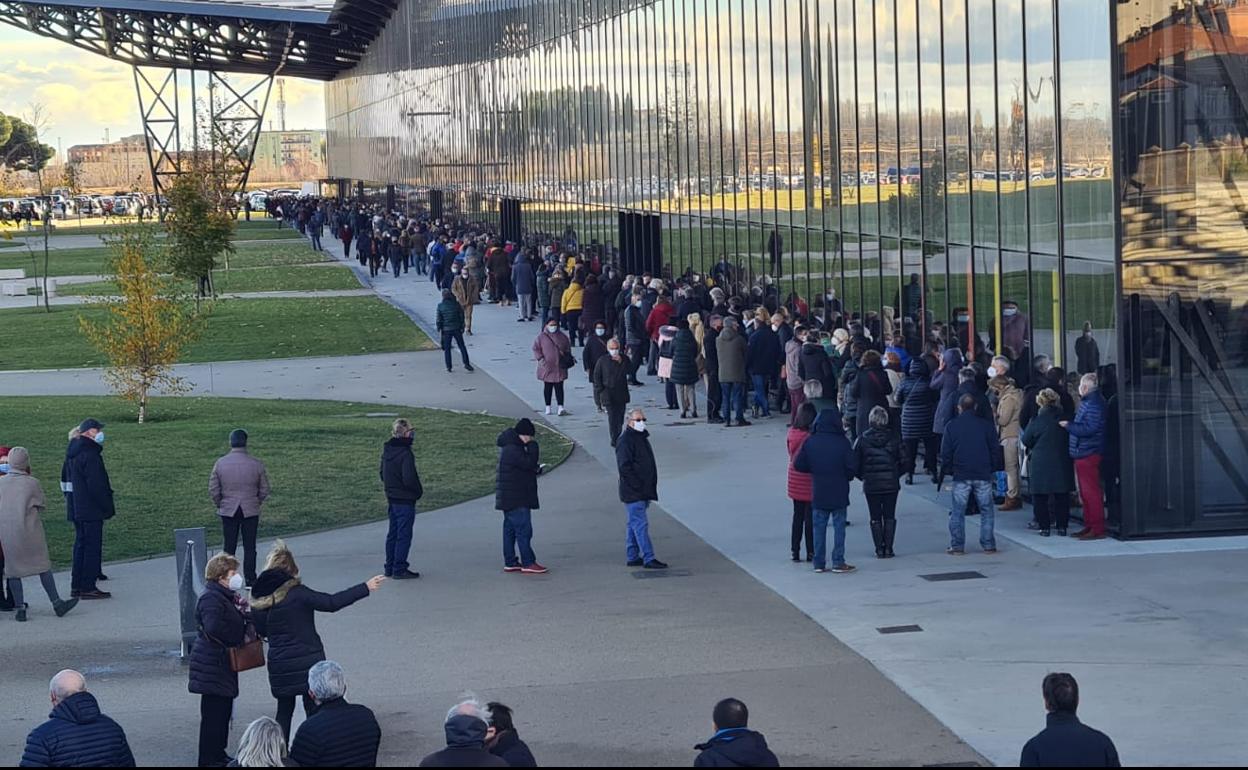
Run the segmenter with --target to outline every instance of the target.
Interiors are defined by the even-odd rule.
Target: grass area
[[[249,431],[251,452],[266,463],[273,492],[263,509],[260,535],[267,538],[386,519],[386,504],[377,473],[378,456],[396,415],[407,417],[416,427],[415,453],[425,493],[418,509],[428,511],[492,493],[499,431],[514,424],[507,418],[472,414],[356,403],[208,398],[160,398],[151,402],[148,424],[136,425],[132,405],[114,398],[68,397],[13,397],[0,400],[0,421],[3,443],[29,448],[35,477],[41,481],[49,504],[44,520],[50,554],[57,566],[69,563],[73,537],[59,489],[59,475],[68,429],[90,415],[107,424],[108,441],[104,454],[115,495],[117,514],[105,528],[104,559],[112,560],[170,553],[173,528],[205,526],[209,545],[221,544],[221,528],[206,492],[214,460],[228,451],[228,432],[238,426]],[[539,425],[542,459],[553,466],[565,460],[573,447],[569,440]]]
[[[310,245],[302,241],[279,241],[270,243],[243,243],[236,246],[236,252],[230,259],[230,268],[239,268],[290,265],[329,261],[329,257],[311,249]],[[109,273],[108,262],[113,253],[106,245],[96,247],[54,250],[50,253],[48,272],[49,276],[84,275],[101,275]],[[19,251],[0,254],[0,269],[25,269],[28,276],[43,275],[43,257],[41,249],[36,251],[34,263],[28,250],[23,248]]]
[[[217,293],[224,294],[269,291],[305,291],[355,289],[361,288],[360,283],[348,268],[334,265],[311,267],[275,267],[241,268],[228,271],[220,270],[214,272],[214,283]],[[111,295],[117,293],[116,285],[112,280],[88,283],[62,285],[57,292],[62,295]],[[178,289],[188,293],[194,290],[193,282],[178,282]]]
[[[338,356],[434,349],[434,343],[402,313],[374,296],[288,299],[236,299],[215,301],[205,334],[188,349],[183,363],[319,356]],[[107,362],[79,331],[78,316],[99,319],[107,312],[101,307],[54,305],[50,312],[35,308],[0,310],[0,327],[11,331],[0,348],[0,370],[102,366]]]

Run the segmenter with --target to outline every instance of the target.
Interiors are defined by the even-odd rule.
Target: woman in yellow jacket
[[[572,346],[576,346],[579,329],[579,321],[583,306],[584,287],[579,281],[573,280],[564,292],[562,296],[560,309],[563,322]],[[582,335],[581,344],[583,345],[585,341]]]

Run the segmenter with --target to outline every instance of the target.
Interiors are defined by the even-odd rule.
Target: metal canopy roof
[[[190,68],[261,74],[280,74],[326,80],[355,66],[397,6],[399,0],[95,0],[44,0],[33,2],[0,1],[0,22],[65,42],[121,62],[141,66]]]

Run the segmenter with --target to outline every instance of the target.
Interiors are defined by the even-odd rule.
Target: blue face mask
[[[0,463],[0,474],[8,474],[10,471],[10,467],[11,467],[9,463]]]
[[[99,431],[95,436],[93,440],[98,444],[103,445],[105,442],[105,435],[103,431]]]

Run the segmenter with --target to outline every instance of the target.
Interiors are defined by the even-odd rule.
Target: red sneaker
[[[550,571],[545,567],[535,562],[535,563],[520,568],[520,571],[527,574],[544,574]]]
[[[503,570],[506,573],[517,573],[522,571],[522,568],[519,566],[505,566]]]

